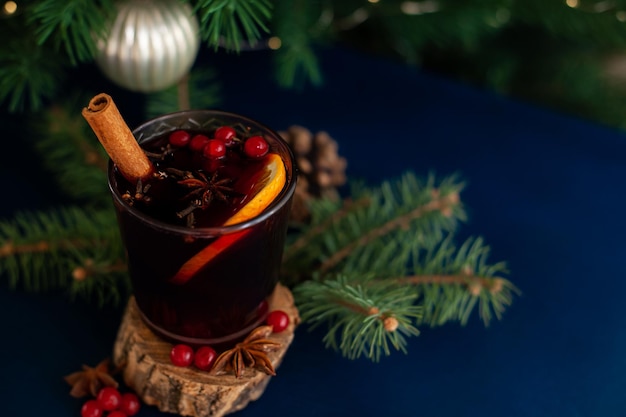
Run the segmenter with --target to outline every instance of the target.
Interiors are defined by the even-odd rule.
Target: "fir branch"
[[[414,174],[408,173],[396,181],[385,181],[379,187],[371,189],[355,190],[353,194],[355,199],[369,201],[369,205],[355,205],[341,208],[340,204],[324,201],[311,203],[312,223],[302,231],[306,244],[306,248],[302,242],[295,246],[287,246],[286,254],[283,268],[286,276],[297,275],[297,271],[319,271],[323,273],[334,271],[363,271],[358,262],[368,262],[369,254],[384,246],[409,230],[419,230],[419,235],[440,236],[442,232],[454,230],[458,221],[464,219],[464,213],[458,197],[463,184],[457,183],[453,177],[445,179],[437,185],[433,176],[425,182],[420,182]]]
[[[414,336],[420,333],[411,323],[421,316],[421,308],[414,305],[415,297],[401,290],[390,289],[388,285],[369,286],[351,285],[348,278],[342,275],[323,281],[309,281],[298,286],[294,291],[302,320],[313,328],[324,323],[328,324],[328,332],[323,340],[327,348],[338,350],[347,358],[354,359],[364,356],[374,361],[379,361],[382,355],[390,356],[392,348],[406,353],[406,336]]]
[[[423,182],[409,172],[397,181],[385,181],[380,186],[353,191],[360,199],[353,203],[350,199],[344,204],[322,200],[312,203],[312,224],[287,246],[285,263],[298,266],[292,270],[301,272],[306,266],[315,272],[313,278],[295,286],[294,292],[304,321],[314,327],[327,322],[330,326],[324,339],[326,346],[338,350],[349,359],[364,356],[377,361],[383,353],[389,353],[384,341],[393,336],[383,331],[387,317],[395,317],[402,334],[414,334],[420,325],[438,326],[453,320],[465,325],[475,308],[486,326],[494,316],[499,319],[519,290],[501,274],[506,273],[505,263],[488,263],[490,249],[481,238],[469,238],[458,248],[454,243],[455,222],[465,217],[458,197],[462,186],[452,177],[438,183],[432,176]],[[401,338],[390,344],[403,351],[405,339]],[[421,313],[410,317],[405,314],[410,306]],[[387,297],[398,300],[399,305],[389,307]],[[387,322],[386,329],[395,328]]]
[[[113,263],[106,259],[96,260],[93,258],[86,258],[81,265],[76,265],[72,271],[72,281],[70,289],[70,295],[71,299],[75,299],[80,298],[88,300],[95,300],[97,305],[101,307],[107,305],[119,306],[126,302],[132,291],[128,274],[127,264],[125,262],[117,261]]]
[[[222,47],[239,52],[241,41],[245,40],[253,45],[261,38],[261,34],[269,32],[268,23],[271,16],[272,4],[267,0],[197,0],[194,9],[200,17],[200,30],[202,39],[215,49]]]
[[[6,277],[11,288],[21,287],[27,291],[39,292],[60,289],[68,289],[73,296],[79,295],[96,297],[103,301],[120,300],[119,292],[128,287],[125,270],[119,268],[114,271],[101,269],[103,265],[117,265],[125,262],[125,254],[118,231],[115,216],[111,210],[96,211],[83,209],[76,207],[65,207],[47,212],[30,212],[18,213],[12,220],[0,222],[0,275]],[[81,279],[80,268],[90,264],[99,266],[94,272],[102,272],[94,275],[98,279]]]
[[[6,103],[9,111],[13,113],[21,112],[26,110],[37,111],[41,109],[46,101],[54,97],[63,77],[64,67],[63,63],[53,51],[38,46],[30,31],[34,29],[26,23],[21,15],[2,22],[0,26],[0,37],[4,40],[0,45],[0,102]]]
[[[61,190],[75,200],[87,202],[92,205],[105,206],[110,206],[110,195],[107,186],[107,172],[108,156],[76,109],[81,107],[77,104],[80,99],[69,100],[65,105],[54,105],[48,109],[41,123],[37,124],[39,139],[35,144],[35,150],[40,154],[44,167],[50,171],[56,178]],[[88,99],[82,99],[82,103],[88,102]]]
[[[438,326],[450,321],[458,321],[461,325],[465,325],[477,302],[479,306],[479,316],[487,326],[494,315],[499,320],[505,308],[510,305],[514,294],[519,294],[519,290],[501,275],[507,273],[506,266],[503,262],[491,264],[487,262],[491,247],[485,245],[482,238],[468,238],[458,249],[454,243],[451,235],[439,242],[425,240],[423,245],[414,248],[409,263],[408,273],[401,277],[390,278],[390,280],[400,285],[407,284],[413,286],[424,309],[422,322],[431,326]]]
[[[396,327],[408,335],[417,334],[417,325],[438,326],[450,321],[456,321],[463,325],[467,323],[472,312],[478,307],[478,313],[486,326],[494,316],[500,320],[506,307],[512,304],[513,294],[519,294],[519,290],[508,280],[499,275],[505,271],[503,263],[487,264],[489,249],[480,238],[469,239],[459,248],[455,248],[450,235],[443,240],[422,235],[423,239],[408,239],[386,245],[391,249],[377,252],[375,256],[365,257],[370,261],[362,263],[360,271],[342,272],[337,275],[319,275],[315,279],[299,284],[294,291],[303,321],[314,327],[328,322],[328,332],[324,338],[327,347],[340,351],[345,356],[353,359],[363,355],[373,360],[378,360],[382,352],[389,355],[389,351],[385,346],[385,337],[396,337],[382,331],[392,332]],[[404,350],[405,339],[401,337],[393,346],[400,350]],[[407,275],[411,270],[419,273]],[[420,312],[413,315],[406,311]]]
[[[113,0],[73,0],[60,2],[56,0],[41,0],[30,9],[29,21],[37,25],[36,34],[38,45],[44,45],[50,41],[56,49],[63,49],[67,55],[71,64],[75,65],[79,62],[84,62],[94,59],[96,52],[96,45],[95,40],[104,37],[108,20],[113,16],[115,9]]]
[[[327,259],[323,261],[319,268],[320,272],[325,272],[334,267],[357,249],[398,229],[407,229],[412,221],[421,218],[430,212],[439,211],[444,216],[448,217],[452,216],[452,208],[459,203],[459,197],[458,193],[453,193],[443,196],[439,196],[438,192],[434,192],[432,200],[425,204],[417,207],[409,212],[394,218],[379,226],[369,231],[355,240],[344,246]]]
[[[312,46],[315,40],[313,28],[315,22],[310,21],[311,17],[319,13],[319,4],[304,0],[277,0],[273,22],[273,32],[281,41],[281,48],[277,50],[275,55],[276,79],[279,85],[286,87],[302,86],[305,82],[310,82],[314,85],[320,85],[323,81],[319,62]]]

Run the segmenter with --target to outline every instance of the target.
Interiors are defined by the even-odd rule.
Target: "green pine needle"
[[[425,240],[423,245],[414,248],[407,277],[398,279],[398,281],[413,286],[424,308],[424,313],[421,323],[431,326],[439,326],[450,321],[456,321],[463,325],[467,323],[472,312],[478,303],[479,316],[487,326],[493,318],[501,319],[504,309],[511,304],[514,294],[519,294],[519,290],[509,281],[502,277],[507,271],[504,262],[491,264],[487,262],[490,250],[489,246],[485,245],[482,238],[469,238],[457,249],[451,235],[438,242]]]
[[[75,207],[64,207],[45,212],[20,212],[12,220],[0,222],[0,276],[6,277],[11,288],[22,288],[27,291],[38,292],[69,288],[73,283],[73,274],[77,268],[86,265],[102,263],[113,265],[124,261],[125,254],[118,231],[115,216],[112,210],[99,211]],[[118,286],[98,286],[109,292],[119,292]],[[86,293],[79,285],[75,292]]]
[[[455,201],[463,187],[453,176],[437,183],[433,176],[423,180],[418,179],[413,173],[408,173],[396,180],[383,182],[379,187],[367,189],[354,189],[352,199],[344,205],[323,200],[311,203],[312,222],[304,228],[298,240],[290,241],[284,256],[284,270],[287,278],[295,271],[323,271],[362,272],[372,259],[381,259],[378,254],[381,250],[392,250],[389,245],[405,240],[407,233],[413,234],[415,239],[420,239],[424,236],[440,237],[443,233],[455,230],[457,224],[465,218],[463,207]]]
[[[85,97],[77,97],[73,99],[67,99],[63,105],[56,105],[49,108],[41,122],[36,126],[39,131],[39,139],[35,144],[35,150],[40,154],[44,167],[55,176],[61,190],[74,200],[84,202],[92,205],[110,207],[110,195],[107,185],[107,172],[108,156],[87,124],[77,110],[90,100]]]
[[[406,353],[406,336],[419,335],[419,330],[411,324],[421,316],[421,308],[413,305],[415,297],[400,289],[391,289],[384,284],[364,286],[350,284],[350,280],[345,276],[339,276],[333,279],[328,279],[323,282],[309,281],[298,286],[294,292],[303,322],[311,324],[312,328],[322,324],[328,324],[328,332],[323,340],[327,347],[340,351],[346,358],[354,359],[364,356],[376,362],[384,355],[389,356],[393,349]],[[391,330],[385,328],[385,318],[397,319],[397,327]]]
[[[28,31],[33,29],[20,17],[9,19],[0,26],[0,37],[4,40],[0,45],[0,103],[6,103],[9,111],[15,113],[30,110],[37,111],[43,108],[45,101],[55,96],[63,76],[64,66],[63,60],[59,60],[55,52],[38,46]]]
[[[240,50],[242,41],[246,41],[253,45],[261,38],[262,33],[269,33],[268,24],[271,17],[272,4],[267,0],[197,0],[194,10],[199,14],[202,39],[215,49],[221,47],[236,51]]]
[[[274,60],[276,69],[276,79],[279,85],[288,88],[303,86],[306,82],[310,82],[314,85],[320,85],[323,79],[318,58],[313,46],[321,37],[324,32],[313,30],[318,16],[321,12],[319,3],[305,0],[278,0],[274,11],[273,32],[281,41],[281,48],[276,51]]]
[[[37,25],[35,33],[39,46],[50,42],[56,48],[64,51],[73,65],[93,59],[96,52],[96,39],[104,36],[108,20],[112,17],[115,10],[113,0],[75,0],[69,1],[47,0],[41,0],[31,8],[30,22]]]
[[[505,263],[488,263],[489,248],[481,238],[469,238],[458,248],[454,243],[454,234],[458,222],[464,218],[464,212],[457,198],[462,186],[453,176],[437,182],[433,176],[421,181],[411,172],[394,181],[384,181],[377,187],[354,189],[355,198],[351,203],[322,200],[311,203],[313,223],[287,244],[284,263],[296,276],[303,271],[313,271],[307,280],[295,286],[294,292],[304,322],[314,327],[328,322],[328,332],[324,339],[325,345],[352,359],[364,356],[375,361],[390,353],[390,346],[399,351],[405,351],[405,336],[415,335],[420,325],[438,326],[448,322],[458,322],[464,326],[476,309],[486,326],[495,317],[499,319],[518,291],[509,281],[501,276],[506,273]],[[392,317],[397,320],[397,328],[390,332],[381,318]],[[331,258],[343,252],[345,257],[327,269],[323,268]]]

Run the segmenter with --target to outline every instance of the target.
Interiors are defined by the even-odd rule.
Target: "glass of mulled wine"
[[[170,341],[195,345],[227,345],[238,341],[263,322],[267,313],[267,299],[277,284],[292,197],[296,182],[293,156],[289,147],[276,132],[257,122],[236,114],[209,110],[190,110],[160,116],[138,127],[132,132],[156,168],[150,179],[133,183],[126,180],[110,162],[108,179],[127,256],[134,297],[145,323],[157,334]]]

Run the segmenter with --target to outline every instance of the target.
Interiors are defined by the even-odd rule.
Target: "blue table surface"
[[[325,85],[294,91],[278,89],[270,79],[271,67],[266,51],[216,57],[215,67],[222,78],[222,108],[254,117],[279,130],[296,123],[314,131],[325,130],[339,142],[340,153],[348,159],[348,176],[376,183],[410,170],[422,176],[432,172],[442,177],[456,172],[468,183],[462,197],[470,215],[459,236],[482,236],[492,248],[491,261],[507,261],[511,273],[507,277],[523,291],[501,319],[485,329],[475,314],[466,328],[453,324],[434,329],[423,328],[420,336],[410,340],[407,355],[397,352],[375,364],[364,360],[350,361],[323,347],[321,332],[298,328],[294,343],[263,396],[236,416],[414,416],[431,417],[626,416],[626,265],[625,215],[626,137],[623,132],[539,107],[515,101],[378,58],[334,48],[321,53]],[[93,365],[110,354],[120,316],[118,309],[100,310],[58,295],[9,290],[3,282],[0,292],[1,415],[14,416],[78,416],[81,402],[70,397],[63,376],[78,369],[82,363]],[[5,191],[0,214],[8,219],[16,210],[47,208],[50,190],[14,171],[27,162],[2,155],[0,185]],[[144,406],[138,417],[165,415],[154,407]]]

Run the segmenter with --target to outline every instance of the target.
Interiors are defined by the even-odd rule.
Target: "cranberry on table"
[[[138,413],[141,405],[139,399],[136,394],[128,392],[122,395],[122,401],[119,410],[123,412],[127,416],[132,416]]]
[[[288,327],[290,320],[288,314],[281,310],[274,310],[269,313],[266,319],[266,324],[272,326],[273,333],[278,333],[284,331]]]
[[[191,136],[187,131],[182,130],[179,130],[172,132],[169,137],[169,143],[174,146],[180,147],[184,147],[185,146],[190,142]]]
[[[198,152],[202,152],[204,148],[210,139],[206,136],[201,134],[198,134],[191,138],[190,142],[189,143],[189,148],[193,151]]]
[[[96,399],[101,408],[106,411],[110,411],[116,409],[121,405],[122,397],[119,391],[115,388],[110,386],[106,386],[101,389],[98,393]]]
[[[228,148],[234,144],[234,140],[236,136],[236,132],[235,129],[229,126],[222,126],[217,128],[214,134],[215,139],[223,141]]]
[[[120,410],[116,410],[109,413],[108,413],[106,417],[128,417],[128,415],[122,411]]]
[[[184,367],[190,366],[193,362],[194,354],[193,350],[190,346],[183,344],[180,344],[173,346],[173,347],[170,353],[170,359],[173,364],[177,366]]]
[[[210,139],[206,144],[203,149],[203,155],[211,159],[219,159],[225,156],[226,152],[226,146],[224,142],[220,140],[216,139]]]
[[[269,150],[269,146],[266,140],[261,136],[253,136],[244,141],[244,152],[246,156],[256,159],[261,158],[267,154]]]
[[[103,414],[103,409],[99,404],[97,400],[92,399],[87,401],[83,405],[81,409],[81,417],[101,417]]]
[[[206,371],[210,370],[217,357],[217,353],[212,347],[208,346],[202,346],[196,351],[194,360],[194,364],[198,369]]]

